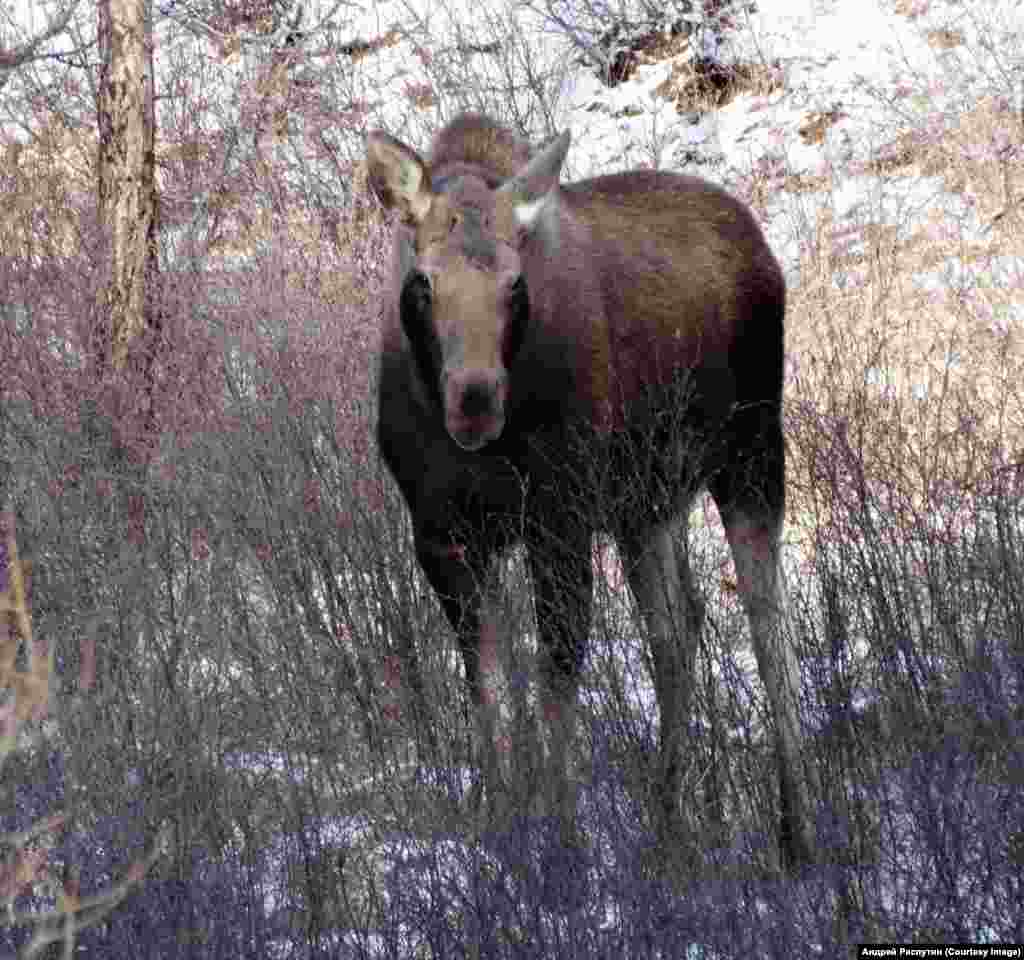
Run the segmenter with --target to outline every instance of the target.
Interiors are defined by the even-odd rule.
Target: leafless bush
[[[560,93],[567,74],[568,64],[550,44],[537,43],[524,22],[522,13],[508,3],[490,1],[475,7],[470,18],[455,5],[438,4],[431,7],[428,16],[410,8],[403,36],[413,44],[425,82],[409,90],[409,120],[401,126],[404,132],[430,131],[462,110],[470,110],[495,116],[526,135],[535,137],[553,132]]]
[[[641,0],[613,2],[606,0],[530,0],[525,5],[539,17],[547,29],[568,41],[583,63],[591,65],[606,84],[613,86],[627,78],[635,68],[638,53],[652,52],[678,38],[685,42],[693,42],[697,62],[707,61],[708,54],[715,45],[714,39],[722,29],[733,27],[749,4],[716,0],[677,0],[667,6]]]

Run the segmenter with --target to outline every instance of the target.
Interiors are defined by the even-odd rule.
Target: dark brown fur
[[[797,763],[795,660],[785,644],[778,546],[784,495],[784,450],[781,426],[785,282],[748,208],[715,186],[691,177],[652,171],[612,174],[565,186],[556,183],[567,140],[532,154],[518,138],[486,118],[464,114],[436,136],[428,163],[391,138],[375,135],[368,147],[371,183],[407,224],[397,228],[394,286],[385,307],[380,374],[379,445],[412,513],[418,557],[460,639],[469,686],[482,710],[487,707],[486,672],[493,657],[481,611],[490,560],[518,541],[528,546],[540,635],[544,710],[552,726],[552,763],[564,764],[589,620],[592,532],[605,529],[617,538],[635,595],[650,629],[661,718],[663,797],[668,822],[676,820],[697,633],[702,615],[676,533],[698,488],[709,487],[727,527],[762,672],[777,720],[786,852],[795,859],[809,855],[803,778]]]

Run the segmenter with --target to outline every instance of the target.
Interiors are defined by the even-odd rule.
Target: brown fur
[[[532,150],[529,144],[510,131],[479,115],[462,114],[435,135],[430,148],[431,169],[439,170],[458,165],[470,165],[487,170],[499,183],[513,176],[531,159]]]
[[[486,695],[488,665],[480,662],[481,635],[491,636],[484,613],[489,563],[514,543],[526,542],[535,589],[542,668],[542,713],[550,720],[549,755],[557,801],[572,816],[565,774],[575,692],[586,641],[592,583],[590,535],[604,529],[617,537],[634,593],[648,624],[663,733],[660,760],[665,823],[679,836],[679,805],[700,607],[677,535],[696,490],[708,485],[725,522],[763,678],[776,716],[785,851],[793,860],[810,856],[806,782],[798,757],[798,670],[786,641],[778,542],[783,510],[784,448],[781,427],[784,285],[781,272],[748,208],[714,186],[692,177],[649,171],[615,174],[568,185],[557,184],[568,141],[564,135],[532,154],[523,142],[485,117],[463,115],[435,137],[429,163],[391,137],[373,134],[368,143],[368,167],[379,196],[403,215],[396,241],[394,286],[385,304],[378,443],[412,513],[418,557],[458,635],[485,739],[493,735],[496,717]],[[493,753],[483,759],[492,783],[499,774]]]

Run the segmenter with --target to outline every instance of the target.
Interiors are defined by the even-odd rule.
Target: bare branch
[[[76,9],[78,0],[71,0],[68,4],[57,12],[43,31],[19,45],[12,48],[0,47],[0,89],[6,83],[12,71],[22,65],[43,56],[39,51],[43,45],[66,30]]]

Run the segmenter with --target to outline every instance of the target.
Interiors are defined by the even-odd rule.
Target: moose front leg
[[[509,769],[509,752],[501,735],[500,696],[504,642],[493,596],[494,579],[489,552],[476,552],[454,542],[417,536],[417,558],[457,636],[473,715],[473,742],[474,762],[479,766],[489,805],[496,816],[506,804]]]
[[[560,817],[565,831],[570,832],[575,818],[576,792],[572,782],[569,753],[575,732],[577,690],[589,632],[593,582],[590,534],[576,531],[572,536],[549,537],[543,545],[532,547],[529,554],[531,574],[534,586],[539,648],[540,700],[545,747],[543,781],[547,810]]]

